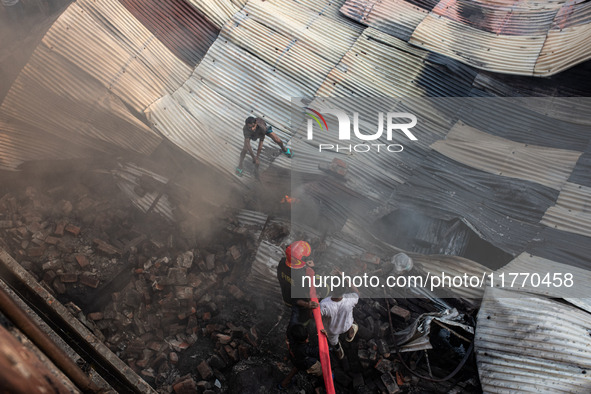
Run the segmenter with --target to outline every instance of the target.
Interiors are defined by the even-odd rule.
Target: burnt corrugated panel
[[[0,168],[4,170],[13,170],[18,168],[23,162],[39,160],[58,160],[89,157],[98,157],[103,154],[99,152],[88,147],[82,147],[68,140],[55,136],[50,136],[43,130],[20,121],[0,115]]]
[[[399,187],[395,197],[401,207],[420,210],[431,216],[446,219],[459,217],[482,238],[497,247],[511,254],[521,253],[530,240],[545,227],[538,223],[549,206],[553,205],[558,195],[558,191],[536,183],[491,174],[459,164],[433,151],[414,172],[413,176],[407,180],[408,185]]]
[[[183,0],[118,0],[122,5],[174,54],[188,65],[194,67],[203,57],[219,33],[219,28],[207,19],[203,14]]]
[[[427,16],[429,11],[403,0],[387,0],[383,1],[371,0],[347,0],[340,10],[346,16],[362,24],[366,25],[403,40],[408,41],[413,31],[423,19]]]
[[[582,235],[591,237],[591,208],[590,204],[591,198],[591,187],[588,187],[571,183],[566,183],[562,189],[554,206],[549,207],[542,219],[541,223],[553,228]]]
[[[519,143],[485,133],[466,125],[462,122],[458,122],[448,133],[445,140],[436,141],[431,147],[435,150],[454,160],[475,168],[501,176],[521,179],[539,183],[558,190],[565,184],[581,153],[580,152],[557,149]]]
[[[440,1],[433,9],[432,13],[477,29],[501,35],[545,35],[552,24],[555,16],[560,8],[560,4],[555,4],[555,8],[535,9],[530,9],[518,3],[512,7],[500,7],[495,4],[488,4],[484,2],[469,1],[463,0]]]
[[[591,153],[588,153],[591,149],[587,148],[589,149],[581,155],[575,167],[570,176],[569,181],[573,183],[588,187],[591,187]]]
[[[479,314],[475,337],[475,346],[478,369],[483,391],[491,393],[540,392],[588,393],[591,389],[591,378],[588,372],[591,367],[591,350],[589,332],[591,325],[591,315],[577,308],[546,298],[497,289],[487,289]]]
[[[590,140],[589,126],[559,120],[543,114],[556,112],[556,98],[478,98],[464,101],[458,112],[459,117],[465,123],[487,133],[522,143],[575,151],[584,151]],[[564,98],[563,104],[559,101],[558,105],[570,106],[578,109],[584,113],[591,111],[591,101],[585,98]]]
[[[405,42],[372,28],[367,28],[343,58],[337,67],[332,70],[316,94],[325,97],[464,97],[469,95],[474,75],[467,74],[465,67],[454,68],[430,57],[428,52],[413,47]]]
[[[571,266],[588,269],[591,269],[591,265],[589,259],[591,255],[591,240],[589,237],[552,228],[545,227],[539,234],[535,235],[524,250],[537,256]]]
[[[431,13],[418,25],[408,42],[422,48],[446,55],[474,67],[490,71],[522,75],[533,75],[537,60],[546,38],[546,34],[514,35],[499,35],[495,33],[483,31]]]

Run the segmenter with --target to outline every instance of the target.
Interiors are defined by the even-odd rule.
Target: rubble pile
[[[221,390],[227,379],[220,372],[252,354],[259,341],[253,313],[249,313],[248,296],[240,288],[245,261],[254,246],[253,239],[234,226],[214,243],[201,247],[188,247],[195,240],[188,240],[174,227],[159,217],[145,217],[124,198],[118,199],[119,190],[99,181],[100,187],[88,187],[74,181],[57,187],[45,186],[29,186],[0,196],[0,246],[7,250],[47,289],[61,301],[113,351],[148,382],[164,392],[195,392],[195,386],[202,391]],[[199,361],[189,348],[198,341],[210,343]]]
[[[207,393],[241,391],[270,392],[291,369],[284,338],[290,311],[281,305],[278,287],[275,299],[266,292],[256,293],[246,281],[260,241],[264,241],[283,248],[291,231],[285,226],[270,225],[261,233],[238,222],[230,211],[219,217],[219,227],[207,241],[190,238],[182,228],[155,214],[145,214],[134,208],[109,178],[86,176],[69,180],[60,179],[59,186],[53,186],[48,182],[16,188],[0,196],[0,246],[6,250],[119,357],[161,393]],[[467,345],[462,345],[443,327],[432,327],[430,337],[434,350],[408,352],[400,361],[392,333],[405,329],[422,314],[438,312],[429,299],[362,298],[353,313],[360,328],[353,343],[342,341],[345,360],[332,359],[335,384],[339,392],[358,393],[437,392],[478,392],[474,364],[447,382],[433,382],[417,376],[446,376],[456,365]],[[353,266],[364,272],[380,267],[380,257],[366,253],[352,258]],[[299,373],[291,392],[314,392],[313,386],[322,387],[322,383]],[[321,261],[322,245],[312,241]],[[325,261],[320,268],[329,271],[335,267]],[[274,274],[264,282],[275,285]]]

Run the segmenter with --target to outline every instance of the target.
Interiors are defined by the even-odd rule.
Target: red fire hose
[[[330,361],[329,349],[326,336],[320,332],[324,329],[321,316],[320,308],[313,309],[313,314],[315,321],[317,330],[320,359],[322,367],[324,381],[327,394],[335,394],[335,392]],[[313,280],[315,273],[313,269],[309,267],[306,267],[306,274],[311,278],[310,295],[310,300],[319,303],[314,285]]]

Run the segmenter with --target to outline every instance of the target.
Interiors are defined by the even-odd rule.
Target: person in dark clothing
[[[243,127],[244,144],[240,155],[240,159],[236,172],[237,176],[242,176],[243,172],[243,165],[244,159],[247,153],[251,155],[255,167],[258,168],[260,161],[259,159],[265,137],[268,136],[281,148],[282,153],[291,158],[292,156],[290,149],[286,147],[278,136],[273,131],[272,127],[265,122],[266,121],[259,117],[256,118],[251,116],[247,118]],[[255,155],[250,141],[255,141],[259,140],[256,156]]]
[[[280,284],[283,301],[292,311],[289,326],[297,324],[302,324],[306,325],[310,319],[310,310],[318,307],[318,303],[310,300],[308,297],[297,298],[292,296],[292,291],[294,287],[301,286],[302,278],[306,276],[306,266],[313,267],[314,265],[312,260],[305,260],[311,255],[311,248],[308,242],[302,241],[296,241],[287,247],[285,251],[286,256],[281,259],[277,267],[277,278]]]
[[[288,346],[290,357],[294,367],[290,373],[278,386],[279,389],[284,389],[288,387],[289,383],[297,371],[306,371],[308,374],[319,377],[323,375],[322,366],[319,360],[319,348],[310,344],[307,328],[300,324],[296,324],[288,327]]]

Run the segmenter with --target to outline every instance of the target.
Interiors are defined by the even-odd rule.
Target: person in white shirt
[[[333,290],[330,298],[326,298],[319,303],[324,327],[323,332],[327,337],[329,343],[336,354],[339,360],[344,359],[344,352],[339,341],[339,335],[346,333],[346,338],[347,342],[352,342],[358,330],[358,326],[354,323],[353,310],[359,299],[359,291],[353,286],[350,288],[355,292],[346,293],[344,288],[337,288]]]

